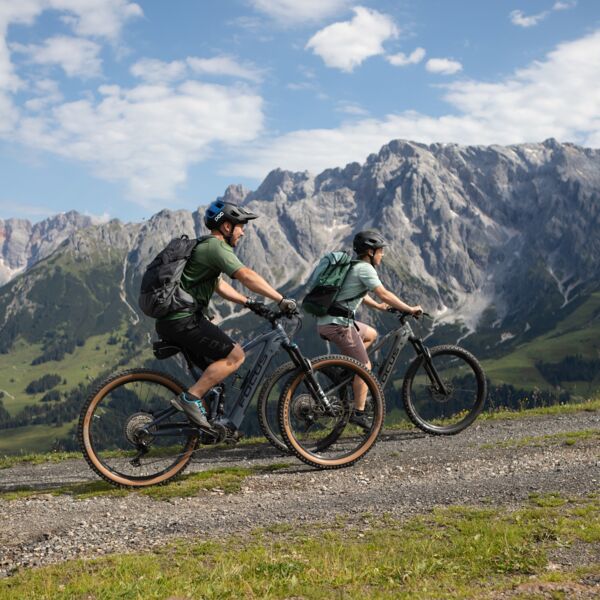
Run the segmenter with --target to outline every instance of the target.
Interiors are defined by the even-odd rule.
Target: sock
[[[200,406],[203,411],[204,409],[202,399],[194,395],[188,391],[183,391],[185,392],[182,392],[181,396],[184,401],[192,403],[192,402],[196,403]]]

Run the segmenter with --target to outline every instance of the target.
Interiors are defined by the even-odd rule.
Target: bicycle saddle
[[[156,358],[160,360],[166,359],[182,351],[180,347],[171,342],[160,340],[153,343],[153,353]]]

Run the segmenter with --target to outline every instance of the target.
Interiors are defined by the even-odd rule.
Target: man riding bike
[[[384,310],[390,307],[416,315],[423,312],[420,305],[412,306],[408,305],[383,286],[375,269],[382,261],[387,243],[379,232],[372,230],[365,230],[356,234],[353,241],[353,248],[358,260],[348,273],[336,298],[336,308],[331,310],[327,316],[317,317],[318,333],[322,338],[335,344],[340,352],[358,360],[370,369],[371,365],[366,349],[374,343],[377,337],[377,331],[364,323],[355,320],[354,314],[363,301],[365,305],[375,309]],[[357,378],[354,383],[354,411],[350,418],[350,422],[364,428],[369,427],[364,413],[367,391],[367,387]],[[383,302],[378,302],[369,296],[367,292],[373,292]]]
[[[257,215],[233,203],[216,200],[205,211],[204,222],[212,234],[196,246],[181,275],[181,287],[193,296],[199,308],[193,315],[186,311],[173,312],[156,321],[155,328],[161,339],[172,342],[186,350],[194,362],[203,369],[203,375],[192,386],[171,401],[173,406],[186,414],[191,421],[202,429],[212,430],[202,398],[209,390],[239,368],[246,358],[242,347],[209,320],[205,314],[211,297],[215,292],[223,298],[258,311],[265,308],[263,302],[258,302],[239,292],[221,278],[222,272],[240,282],[251,291],[275,301],[284,312],[296,311],[296,300],[286,298],[272,287],[263,277],[241,263],[233,251],[244,234],[244,227],[251,220],[256,219]]]

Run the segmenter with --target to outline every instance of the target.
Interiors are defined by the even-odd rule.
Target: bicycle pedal
[[[228,431],[227,438],[226,436],[225,442],[232,445],[236,444],[244,437],[244,433],[237,429],[232,431]]]

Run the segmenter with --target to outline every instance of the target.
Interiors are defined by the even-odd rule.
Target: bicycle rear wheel
[[[485,377],[482,367],[474,356],[460,347],[447,345],[430,348],[431,359],[427,360],[424,356],[418,356],[409,366],[403,384],[403,400],[406,411],[412,422],[423,431],[436,435],[453,435],[459,433],[472,424],[483,409],[487,392]],[[438,383],[443,383],[443,388]]]
[[[166,374],[146,369],[138,369],[121,372],[100,383],[87,400],[81,411],[78,429],[79,438],[84,457],[92,469],[102,478],[114,485],[129,487],[141,487],[165,483],[183,471],[189,462],[198,442],[198,433],[180,413],[172,413],[169,400],[185,389],[184,385]],[[156,427],[150,424],[161,415],[168,415]]]
[[[267,439],[275,448],[284,453],[290,454],[290,451],[284,440],[280,430],[279,419],[279,399],[281,396],[286,382],[298,368],[291,360],[277,368],[267,380],[263,384],[260,390],[257,402],[257,410],[259,426]]]
[[[304,462],[321,469],[334,469],[349,466],[366,455],[378,438],[385,416],[385,407],[382,390],[375,376],[356,360],[342,355],[328,355],[311,360],[313,371],[312,376],[326,395],[329,405],[328,409],[311,389],[309,373],[299,371],[291,376],[282,394],[279,406],[280,427],[282,436],[291,451]],[[367,387],[364,421],[365,427],[351,423],[354,408],[354,385],[355,377]]]

